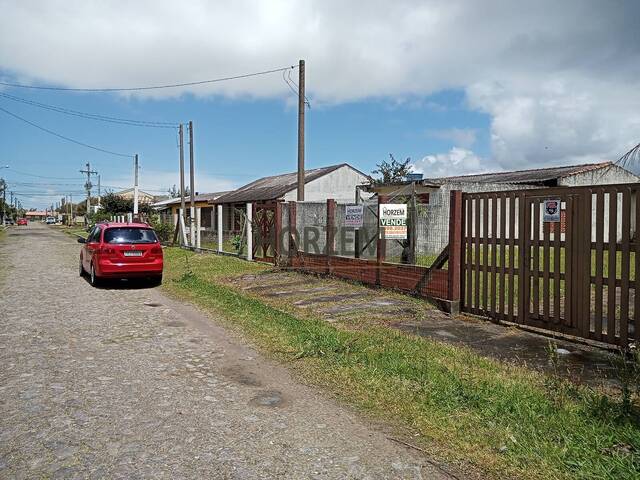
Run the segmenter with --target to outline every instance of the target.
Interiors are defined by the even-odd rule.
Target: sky
[[[428,177],[616,160],[640,141],[640,3],[634,0],[513,2],[485,0],[357,1],[170,1],[0,0],[0,83],[73,88],[122,88],[193,82],[294,66],[304,58],[309,106],[306,112],[306,166],[310,168],[346,162],[367,173],[391,153],[398,159],[410,158],[414,169]],[[153,128],[102,122],[43,109],[24,100],[92,114],[150,122],[194,123],[196,192],[229,190],[262,176],[295,171],[297,159],[297,98],[285,79],[297,82],[297,68],[282,72],[196,86],[131,92],[73,92],[0,86],[0,165],[0,174],[26,207],[42,208],[71,193],[76,200],[84,196],[82,170],[87,162],[100,174],[103,191],[132,187],[134,153],[139,154],[141,189],[160,195],[179,181],[176,128]],[[8,114],[8,112],[68,138],[126,156],[111,155],[60,139]]]

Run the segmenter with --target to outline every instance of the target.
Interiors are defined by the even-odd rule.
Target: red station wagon
[[[96,225],[91,231],[86,239],[79,238],[78,242],[83,244],[80,254],[79,271],[81,276],[88,272],[91,285],[95,286],[103,279],[142,278],[148,278],[155,285],[159,285],[162,281],[163,265],[163,253],[162,248],[154,231],[150,226],[144,223],[105,223]]]
[[[17,221],[17,225],[20,226],[24,226],[28,225],[28,223],[27,218],[19,218]]]

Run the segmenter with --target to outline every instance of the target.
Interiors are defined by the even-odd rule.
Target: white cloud
[[[305,2],[303,9],[297,0],[214,2],[199,0],[183,3],[166,0],[88,2],[81,0],[64,0],[44,2],[0,0],[0,64],[6,78],[78,86],[150,85],[219,77],[296,63],[299,58],[307,59],[307,89],[316,106],[383,96],[403,104],[444,89],[462,89],[468,93],[469,106],[491,114],[492,155],[500,167],[541,166],[545,164],[613,158],[638,141],[640,102],[640,42],[637,34],[640,3],[633,1],[610,2],[577,0],[532,2],[456,0],[353,1],[321,0]],[[184,89],[159,91],[145,94],[156,96],[176,95],[186,91],[199,95],[247,96],[288,98],[291,94],[279,74]],[[453,144],[469,147],[470,136]]]
[[[479,173],[487,170],[487,167],[483,164],[483,159],[470,150],[457,147],[453,147],[449,152],[433,155],[428,155],[412,164],[413,171],[424,174],[426,178],[435,178],[449,176]]]
[[[448,140],[461,147],[466,148],[472,147],[476,140],[477,131],[476,129],[460,128],[451,128],[447,129],[430,129],[426,131],[426,137],[435,138],[444,140]]]

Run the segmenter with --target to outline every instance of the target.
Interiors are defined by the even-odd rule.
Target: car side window
[[[90,242],[98,242],[100,237],[100,228],[99,226],[95,226],[93,230],[91,232],[89,236],[87,241]]]

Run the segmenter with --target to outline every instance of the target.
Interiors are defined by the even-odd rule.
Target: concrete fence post
[[[201,248],[201,207],[195,207],[196,216],[195,231],[195,241],[194,243],[193,236],[193,232],[192,235],[192,241],[193,245],[197,248]]]
[[[297,203],[293,201],[288,202],[289,208],[289,250],[290,264],[292,263],[292,259],[296,257],[298,252],[299,238],[298,233],[296,229],[297,221]]]
[[[388,202],[388,197],[380,195],[379,194],[378,199],[377,240],[376,257],[376,285],[381,285],[382,268],[382,264],[385,260],[386,256],[386,241],[384,235],[384,231],[380,227],[380,213],[382,205]]]
[[[451,313],[458,313],[460,304],[461,258],[462,260],[462,226],[464,219],[462,218],[463,206],[462,192],[458,190],[452,190],[450,194],[449,240],[448,280],[448,299],[451,303]]]
[[[327,273],[332,273],[331,256],[335,254],[335,217],[336,203],[334,199],[327,199],[326,214],[327,215],[326,222],[326,233],[325,250],[327,265]]]
[[[247,260],[252,261],[253,259],[253,210],[252,203],[248,202],[246,205],[246,227],[247,243],[246,241],[247,249]]]
[[[217,208],[217,230],[218,250],[219,252],[223,251],[223,205],[218,203]]]

